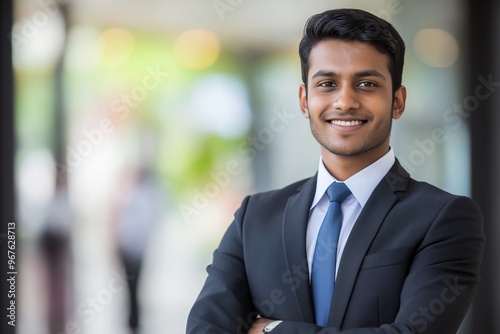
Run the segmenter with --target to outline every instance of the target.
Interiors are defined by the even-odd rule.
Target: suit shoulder
[[[243,202],[240,208],[235,215],[236,220],[241,222],[248,221],[254,222],[250,226],[258,226],[255,222],[268,223],[273,221],[276,222],[281,222],[284,213],[287,207],[289,200],[295,196],[302,196],[301,204],[304,201],[308,201],[314,191],[316,177],[306,179],[301,180],[286,186],[282,188],[253,194],[246,197]]]
[[[300,191],[307,183],[315,182],[315,177],[305,179],[301,180],[281,188],[253,194],[247,197],[248,205],[261,209],[270,208],[276,209],[282,206],[285,206],[289,198]]]
[[[437,196],[447,198],[454,198],[459,196],[460,195],[453,194],[447,191],[427,182],[423,181],[416,180],[412,178],[410,178],[409,183],[409,190],[416,192],[423,192]]]
[[[396,158],[396,161],[384,178],[385,182],[400,199],[406,199],[414,204],[419,203],[433,207],[446,205],[449,203],[454,202],[465,203],[477,207],[477,205],[471,198],[461,195],[456,195],[423,181],[419,181],[411,177],[409,173],[404,168]]]
[[[281,197],[287,198],[295,193],[301,189],[305,183],[312,180],[312,178],[307,178],[293,183],[281,188],[266,191],[252,194],[250,196],[252,200],[264,200],[273,199]]]
[[[445,205],[451,202],[457,202],[462,203],[465,205],[474,207],[478,208],[477,204],[470,198],[466,196],[454,194],[444,190],[426,182],[410,179],[408,186],[407,194],[414,199],[419,198],[424,201],[433,203],[438,206]]]

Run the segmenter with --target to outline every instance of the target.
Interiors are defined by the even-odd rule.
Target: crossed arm
[[[189,316],[187,333],[192,334],[206,333],[221,334],[247,333],[252,334],[262,333],[263,328],[273,320],[285,320],[273,330],[273,334],[364,334],[429,333],[442,334],[455,333],[469,306],[479,279],[478,275],[484,243],[481,213],[472,201],[464,198],[457,198],[446,205],[435,219],[418,249],[414,255],[400,295],[399,311],[393,322],[372,328],[362,328],[340,329],[336,327],[325,328],[295,319],[272,319],[264,317],[256,318],[257,314],[263,313],[254,305],[245,262],[245,250],[243,246],[243,219],[247,201],[244,202],[214,255],[213,263],[208,269],[209,275],[204,287]]]

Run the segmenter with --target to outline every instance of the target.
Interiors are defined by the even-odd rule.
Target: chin
[[[335,155],[345,157],[356,157],[373,154],[380,149],[383,143],[375,146],[369,146],[353,147],[333,145],[324,146],[329,152]]]
[[[347,156],[345,157],[360,155],[358,154],[362,154],[367,151],[359,148],[342,146],[334,145],[322,145],[328,152],[334,155],[341,156]]]
[[[349,150],[336,150],[334,149],[330,150],[329,148],[330,153],[331,153],[338,156],[348,157],[352,157],[361,155],[367,151]]]

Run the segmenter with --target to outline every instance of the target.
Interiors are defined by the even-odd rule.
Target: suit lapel
[[[283,232],[284,250],[288,271],[298,278],[293,286],[296,305],[304,322],[314,322],[314,316],[312,296],[310,291],[308,265],[306,251],[306,232],[309,215],[309,211],[315,191],[317,177],[312,177],[298,189],[298,193],[290,197],[285,208],[282,234]],[[301,267],[301,275],[294,274],[297,267]]]
[[[358,273],[364,258],[370,246],[386,216],[397,200],[396,191],[405,191],[409,179],[409,175],[401,166],[397,160],[392,168],[375,189],[364,207],[353,228],[346,244],[338,270],[333,301],[330,316],[330,324],[340,329],[342,324]]]

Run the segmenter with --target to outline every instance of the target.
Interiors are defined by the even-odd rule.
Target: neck
[[[323,163],[330,174],[337,180],[344,181],[375,162],[385,155],[390,149],[389,144],[383,145],[375,150],[370,150],[369,152],[365,152],[361,154],[349,156],[333,154],[323,147],[321,147]]]

